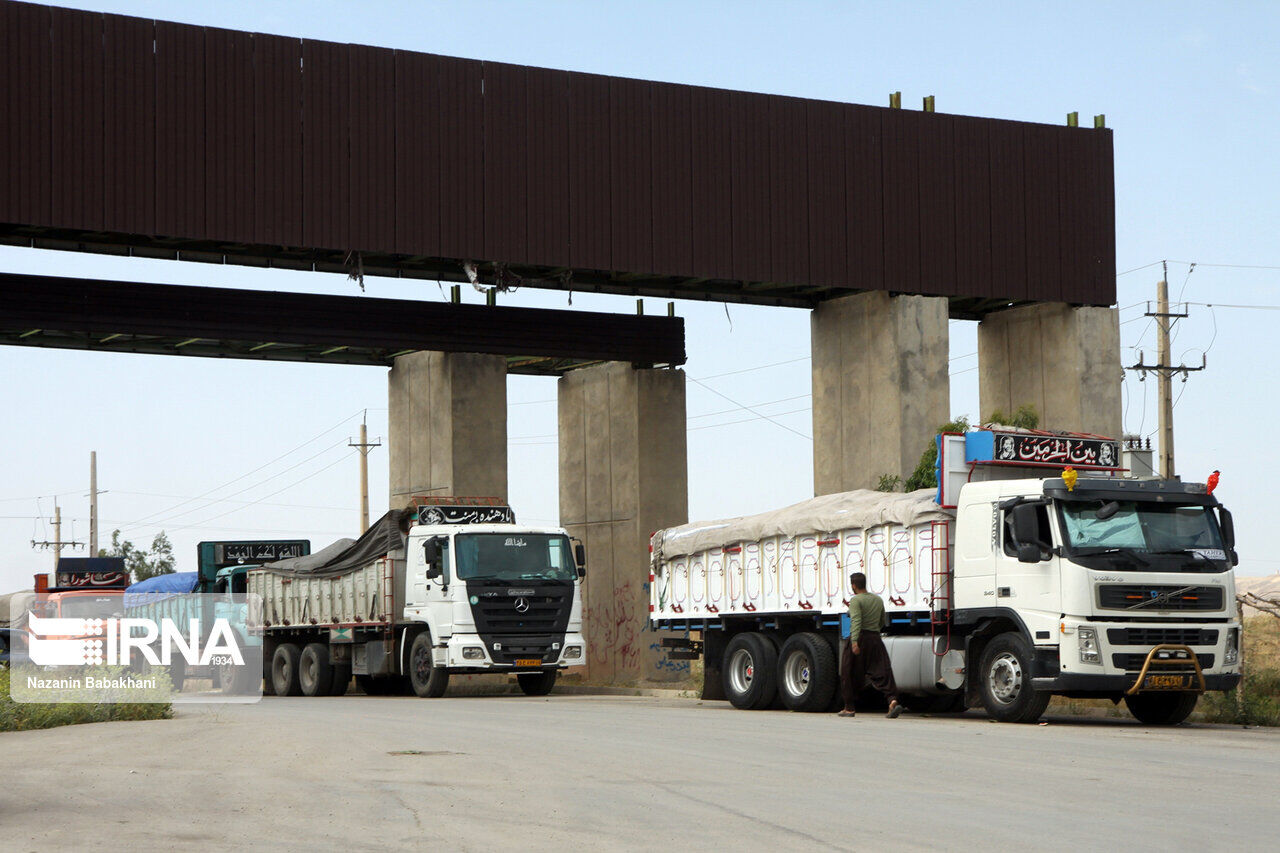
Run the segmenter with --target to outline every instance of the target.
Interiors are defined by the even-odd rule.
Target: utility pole
[[[1126,369],[1139,371],[1143,381],[1148,371],[1156,371],[1158,382],[1159,412],[1159,466],[1160,476],[1167,479],[1175,476],[1174,454],[1172,376],[1180,373],[1185,384],[1190,372],[1203,371],[1207,365],[1207,360],[1202,354],[1202,366],[1171,365],[1170,332],[1176,319],[1187,318],[1188,312],[1171,312],[1168,300],[1167,273],[1167,262],[1164,263],[1164,278],[1157,284],[1157,308],[1155,312],[1148,311],[1145,316],[1154,318],[1157,325],[1157,364],[1147,365],[1141,352],[1138,363]]]
[[[349,446],[357,448],[360,453],[360,520],[362,533],[369,529],[368,476],[367,455],[372,448],[381,446],[380,438],[371,443],[367,439],[367,409],[360,428],[360,442],[349,441]]]
[[[55,570],[61,551],[64,547],[71,548],[78,548],[83,547],[83,543],[76,541],[63,542],[61,534],[61,516],[60,507],[55,502],[54,515],[50,522],[54,530],[54,538],[53,542],[32,540],[31,544],[33,548],[44,549],[53,549],[55,558]]]
[[[90,532],[89,536],[90,548],[90,556],[95,558],[98,554],[98,501],[96,451],[91,451],[90,470]]]

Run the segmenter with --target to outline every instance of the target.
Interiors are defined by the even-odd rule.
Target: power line
[[[214,503],[225,501],[227,498],[215,499],[208,499],[201,497],[194,500],[205,500],[203,505],[172,514],[165,511],[154,513],[137,522],[127,525],[123,529],[130,529],[142,526],[156,527],[187,515],[205,510]],[[232,495],[242,494],[264,485],[290,471],[294,470],[340,446],[344,445],[345,439],[341,440],[304,459],[258,482],[232,493]],[[264,498],[250,502],[250,504],[260,503]],[[184,505],[180,503],[173,508]],[[159,521],[154,519],[161,517]],[[187,501],[183,503],[192,503]]]
[[[707,385],[700,380],[689,377],[689,380],[740,408],[768,421],[785,430],[810,441],[812,440],[811,436],[806,435],[778,421],[774,420],[769,416],[739,402]]]
[[[263,501],[270,497],[274,497],[281,492],[287,492],[296,485],[306,482],[316,475],[323,474],[336,464],[347,461],[347,453],[343,453],[341,458],[333,461],[316,471],[312,471],[300,480],[295,480],[287,485],[282,489],[277,489],[269,494],[265,494],[258,500],[243,506],[232,507],[228,510],[217,515],[212,515],[203,521],[210,521],[243,510],[247,510],[247,508]],[[188,528],[196,528],[201,524],[180,524],[172,530],[185,530]],[[311,459],[316,459],[313,455]]]
[[[359,410],[336,424],[284,453],[248,472],[206,492],[194,498],[189,499],[166,509],[143,517],[127,527],[140,525],[157,517],[165,515],[180,507],[197,500],[202,500],[228,486],[240,481],[286,457],[344,425],[349,421],[362,414]]]

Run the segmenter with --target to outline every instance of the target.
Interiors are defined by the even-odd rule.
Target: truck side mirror
[[[1230,550],[1235,548],[1235,538],[1233,518],[1231,512],[1224,507],[1219,507],[1219,520],[1225,547]]]
[[[1039,506],[1035,504],[1019,504],[1011,509],[1013,532],[1018,560],[1024,563],[1037,563],[1041,561],[1041,549],[1044,544],[1039,541],[1040,527],[1037,513]]]
[[[1017,545],[1017,555],[1019,562],[1026,563],[1037,563],[1041,561],[1041,550],[1039,545],[1032,543],[1023,543]]]
[[[585,547],[583,543],[579,541],[574,541],[574,554],[577,567],[577,572],[579,579],[585,576],[585,567],[586,562]]]
[[[435,579],[441,577],[443,572],[440,564],[441,560],[441,544],[438,538],[432,538],[427,540],[423,543],[424,559],[427,565],[425,576],[429,579]]]

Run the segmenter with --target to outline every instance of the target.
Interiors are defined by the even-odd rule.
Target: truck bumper
[[[1200,661],[1206,691],[1225,691],[1236,687],[1240,680],[1238,659],[1229,661],[1229,646],[1238,650],[1240,625],[1236,622],[1152,621],[1108,622],[1069,617],[1062,620],[1058,660],[1046,661],[1047,666],[1037,666],[1031,682],[1036,689],[1064,693],[1121,694],[1133,686],[1153,646],[1187,646]],[[1082,629],[1090,631],[1096,644],[1097,660],[1089,663],[1082,660]],[[1037,657],[1058,657],[1047,650],[1037,648]],[[1187,673],[1188,668],[1178,667],[1176,672]],[[1154,672],[1159,671],[1160,663],[1154,662]]]
[[[1137,674],[1090,675],[1086,674],[1062,673],[1055,677],[1041,677],[1033,678],[1032,683],[1034,689],[1059,693],[1122,693],[1132,687]],[[1217,674],[1206,674],[1204,678],[1206,691],[1227,691],[1237,686],[1240,680],[1239,673]]]
[[[455,634],[450,637],[445,645],[435,649],[435,663],[454,669],[481,670],[498,672],[525,669],[509,661],[496,661],[482,638],[475,634]],[[544,668],[563,668],[582,665],[586,662],[586,639],[579,633],[567,632],[558,643],[559,648],[543,656],[540,665]]]

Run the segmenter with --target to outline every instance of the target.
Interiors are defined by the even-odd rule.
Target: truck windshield
[[[576,568],[569,540],[566,536],[557,534],[508,533],[458,534],[455,544],[455,570],[458,580],[498,580],[507,581],[540,579],[572,582],[576,577]]]
[[[119,611],[123,600],[121,595],[69,595],[61,598],[59,606],[59,617],[68,618],[101,617]]]
[[[1061,504],[1066,538],[1073,553],[1084,555],[1109,552],[1142,552],[1147,555],[1164,555],[1177,558],[1222,561],[1227,558],[1216,520],[1210,508],[1196,505],[1174,505],[1150,502],[1118,501],[1118,509],[1110,517],[1098,518],[1098,513],[1107,502],[1065,502]]]

